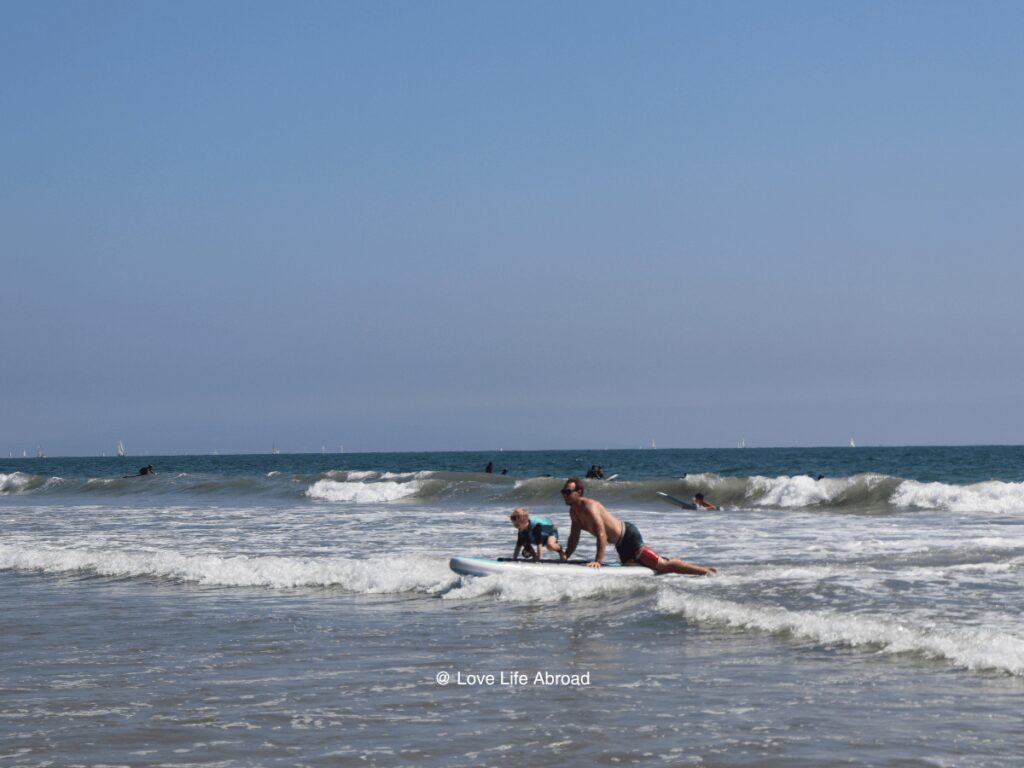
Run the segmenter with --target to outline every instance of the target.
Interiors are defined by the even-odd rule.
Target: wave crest
[[[265,587],[279,589],[306,587],[337,587],[346,591],[364,594],[382,594],[416,592],[434,594],[449,588],[458,581],[443,558],[415,555],[359,560],[332,557],[324,558],[313,557],[188,555],[169,550],[136,551],[100,548],[59,548],[47,546],[16,547],[0,544],[0,570],[41,571],[47,573],[83,573],[106,577],[127,578],[153,577],[207,586],[234,587]]]
[[[421,488],[417,482],[400,482],[385,480],[370,483],[329,480],[319,480],[306,490],[306,494],[311,498],[326,501],[364,503],[386,503],[416,495]]]
[[[890,654],[912,653],[927,658],[948,660],[957,667],[972,670],[998,670],[1024,677],[1024,639],[1014,635],[973,627],[943,628],[916,626],[908,621],[900,622],[878,617],[846,615],[830,611],[792,611],[779,607],[749,606],[717,599],[666,592],[659,593],[657,607],[662,613],[682,615],[697,621],[791,636],[828,645],[871,648]]]
[[[892,497],[891,502],[894,506],[902,508],[934,509],[947,510],[955,512],[985,512],[994,514],[1019,513],[1024,509],[1024,483],[1011,483],[992,481],[965,486],[949,485],[941,483],[921,483],[916,481],[906,480],[899,485]]]

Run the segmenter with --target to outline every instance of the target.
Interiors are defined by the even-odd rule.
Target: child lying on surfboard
[[[559,553],[561,559],[565,559],[564,550],[557,541],[558,531],[550,519],[543,517],[537,517],[531,518],[525,508],[520,507],[515,509],[510,515],[510,519],[513,525],[519,532],[513,556],[514,560],[518,559],[521,551],[525,551],[527,557],[539,561],[545,547],[551,551]]]

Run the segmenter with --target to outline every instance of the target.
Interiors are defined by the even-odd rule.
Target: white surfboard
[[[696,510],[697,508],[696,504],[675,497],[663,492],[657,492],[658,495],[668,502],[687,510]]]
[[[453,557],[450,561],[450,568],[459,575],[474,576],[482,576],[515,573],[525,573],[558,577],[581,577],[601,575],[629,576],[633,577],[654,576],[654,572],[643,566],[623,566],[618,563],[604,563],[601,569],[586,568],[587,560],[575,560],[564,562],[553,560],[543,560],[539,562],[527,560],[513,560],[509,558]]]

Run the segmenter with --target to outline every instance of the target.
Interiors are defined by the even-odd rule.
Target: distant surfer
[[[521,551],[524,551],[529,558],[539,561],[545,547],[551,551],[559,553],[561,559],[565,559],[564,551],[558,542],[558,531],[550,519],[545,517],[531,517],[525,508],[520,507],[515,509],[510,516],[511,523],[519,532],[513,556],[514,560],[518,559]]]
[[[493,473],[493,462],[489,461],[486,466],[484,470],[484,472],[489,474]]]
[[[149,475],[154,475],[155,473],[153,465],[150,464],[140,468],[136,475],[131,475],[123,476],[123,479]]]
[[[698,506],[705,509],[714,510],[718,509],[714,504],[706,500],[702,493],[697,493],[694,497],[694,503]]]
[[[645,545],[638,529],[632,523],[621,521],[613,515],[600,503],[584,496],[585,490],[583,483],[578,478],[568,478],[561,492],[564,501],[569,508],[572,525],[564,556],[567,560],[576,549],[583,529],[595,536],[597,543],[595,559],[586,566],[600,569],[609,541],[614,545],[622,565],[642,565],[660,574],[671,573],[693,575],[705,575],[717,572],[717,568],[697,565],[678,559],[670,559],[663,557]]]

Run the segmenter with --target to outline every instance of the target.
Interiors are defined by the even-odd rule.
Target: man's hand
[[[586,567],[596,569],[600,569],[602,566],[601,562],[597,561],[588,562]]]

